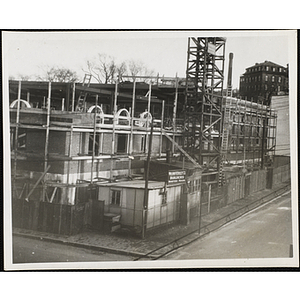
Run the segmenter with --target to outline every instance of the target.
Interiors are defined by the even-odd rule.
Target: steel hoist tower
[[[226,39],[219,37],[190,37],[188,43],[186,81],[185,114],[184,148],[201,165],[205,165],[208,167],[216,167],[220,171],[221,159],[222,120],[222,98],[224,74],[224,63],[225,45]]]

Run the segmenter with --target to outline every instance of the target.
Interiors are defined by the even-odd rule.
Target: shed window
[[[167,190],[166,185],[165,187],[160,189],[159,194],[160,195],[161,195],[162,202],[160,203],[163,205],[167,204]]]
[[[120,206],[121,204],[121,190],[111,190],[111,204],[113,205]]]

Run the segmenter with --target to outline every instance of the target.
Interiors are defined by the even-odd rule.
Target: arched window
[[[101,107],[102,106],[97,105],[96,117],[97,119],[95,120],[99,123],[103,123],[103,115],[104,113]],[[94,111],[96,106],[94,105],[90,107],[89,108],[87,112],[90,113],[94,113]]]
[[[124,108],[122,109],[120,109],[117,113],[117,124],[122,125],[129,125],[130,123],[130,114],[128,110]]]
[[[24,106],[28,108],[31,108],[31,105],[25,100],[21,99],[17,99],[15,100],[10,104],[10,108],[15,108],[13,107],[17,106],[18,101],[20,101],[20,107],[23,107]]]
[[[140,127],[144,127],[147,126],[147,122],[149,126],[149,124],[150,124],[152,120],[152,116],[151,113],[150,113],[146,111],[140,114],[140,119],[138,124]]]

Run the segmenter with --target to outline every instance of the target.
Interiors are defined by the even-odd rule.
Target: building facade
[[[240,77],[240,96],[246,100],[264,104],[269,106],[271,97],[275,95],[283,95],[288,93],[288,66],[284,67],[270,61],[266,61],[262,63],[257,63],[253,66],[246,68],[246,72]]]

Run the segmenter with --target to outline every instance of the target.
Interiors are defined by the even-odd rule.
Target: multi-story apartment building
[[[288,93],[288,66],[284,67],[270,61],[266,61],[262,63],[257,63],[253,66],[246,68],[246,72],[240,77],[240,96],[246,100],[248,100],[269,105],[270,103],[271,96],[284,94]]]

